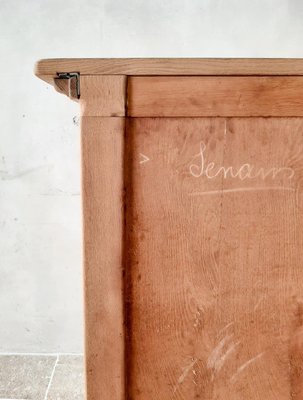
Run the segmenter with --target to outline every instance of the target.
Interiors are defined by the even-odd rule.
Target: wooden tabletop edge
[[[76,72],[87,75],[303,75],[303,58],[77,58],[61,59],[56,58],[54,59],[43,59],[36,62],[35,67],[35,75],[42,78],[48,75],[55,76],[59,72]]]

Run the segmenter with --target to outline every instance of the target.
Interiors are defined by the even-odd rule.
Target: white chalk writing
[[[195,178],[204,177],[208,179],[212,179],[219,177],[226,179],[229,178],[237,178],[242,181],[256,179],[264,180],[267,178],[272,178],[273,180],[278,177],[284,177],[289,180],[292,179],[295,173],[293,169],[294,168],[281,166],[268,168],[258,167],[249,163],[244,163],[238,167],[230,166],[224,166],[216,165],[214,161],[208,162],[206,158],[206,146],[204,142],[200,142],[200,152],[193,157],[192,162],[189,167],[190,174]]]

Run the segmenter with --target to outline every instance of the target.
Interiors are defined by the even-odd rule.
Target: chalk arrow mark
[[[140,154],[141,158],[142,158],[139,163],[142,164],[148,161],[150,161],[149,157],[148,157],[145,155],[141,153]]]

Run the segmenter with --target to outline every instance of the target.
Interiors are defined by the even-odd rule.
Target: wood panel
[[[302,186],[303,182],[303,118],[136,118],[128,120],[127,137],[131,182],[127,194],[128,235],[127,296],[128,335],[127,352],[128,398],[134,400],[192,399],[275,400],[302,399],[302,362],[303,230]]]
[[[134,117],[146,117],[161,116],[165,117],[178,116],[190,117],[201,116],[303,116],[303,77],[129,77],[128,82],[128,115]]]
[[[123,301],[123,229],[124,225],[123,214],[123,165],[124,143],[124,118],[108,118],[82,117],[82,124],[83,203],[84,231],[84,272],[85,294],[85,333],[87,396],[88,400],[124,400],[124,356]]]

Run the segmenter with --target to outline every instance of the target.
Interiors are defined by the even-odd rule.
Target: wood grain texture
[[[223,77],[129,77],[128,82],[128,115],[134,117],[146,117],[161,116],[165,117],[178,116],[190,117],[217,116],[303,116],[303,77]]]
[[[132,188],[128,193],[129,232],[128,285],[128,313],[131,323],[128,327],[128,398],[133,400],[188,399],[278,400],[300,399],[301,361],[302,340],[300,334],[301,317],[298,313],[302,298],[303,214],[302,190],[303,178],[303,118],[135,118],[128,120],[126,140],[131,144],[128,157],[131,161]],[[202,166],[201,148],[205,158]]]
[[[227,400],[302,400],[303,324],[303,272],[302,268],[303,244],[303,124],[302,111],[303,77],[270,75],[303,75],[303,60],[161,59],[42,60],[37,67],[37,75],[53,80],[57,72],[81,72],[81,93],[83,186],[87,400]],[[210,76],[130,76],[126,75],[214,75]],[[126,79],[130,82],[126,100]],[[127,105],[130,118],[125,117]]]
[[[303,59],[299,58],[92,58],[88,59],[82,58],[70,59],[46,59],[38,61],[35,66],[35,74],[46,81],[53,78],[59,72],[80,72],[81,75],[189,75],[303,75]]]
[[[123,267],[122,263],[123,251],[123,164],[124,142],[124,118],[106,118],[82,117],[82,147],[83,181],[84,244],[85,313],[86,361],[87,395],[88,400],[124,400],[124,341],[123,318]]]
[[[126,82],[126,76],[80,76],[80,87],[81,95],[80,99],[81,113],[82,116],[93,116],[97,117],[110,116],[125,116]]]
[[[295,330],[293,334],[290,338],[290,368],[291,390],[291,400],[303,400],[303,306],[302,299],[299,299],[298,303],[297,314],[297,325]]]

